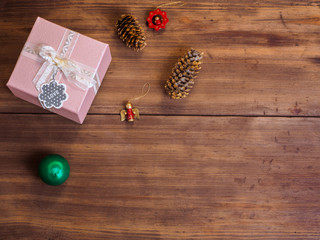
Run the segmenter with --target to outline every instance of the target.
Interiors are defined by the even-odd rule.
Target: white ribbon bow
[[[38,55],[42,57],[45,61],[40,69],[36,75],[33,81],[39,91],[41,87],[41,85],[49,81],[55,76],[58,70],[61,70],[67,79],[74,84],[84,90],[89,88],[96,84],[96,80],[94,80],[94,75],[91,71],[87,71],[78,64],[70,59],[62,58],[58,57],[55,49],[50,46],[43,45],[39,48]]]

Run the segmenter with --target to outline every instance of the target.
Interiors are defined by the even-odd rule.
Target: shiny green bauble
[[[56,154],[52,154],[47,156],[43,158],[39,165],[39,173],[40,177],[46,184],[55,186],[63,183],[68,179],[70,172],[70,167],[67,161],[64,157],[61,156]]]

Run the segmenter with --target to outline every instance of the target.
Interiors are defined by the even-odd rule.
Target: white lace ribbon
[[[59,47],[56,51],[53,47],[46,45],[36,45],[28,41],[24,47],[22,54],[27,57],[34,60],[42,63],[42,65],[35,76],[33,82],[37,90],[40,92],[41,85],[49,82],[58,70],[57,77],[60,77],[59,72],[62,72],[69,81],[78,87],[84,90],[93,87],[94,92],[96,93],[100,85],[99,79],[95,69],[84,64],[82,64],[70,59],[73,49],[77,41],[79,34],[67,29],[60,43]]]
[[[62,72],[68,80],[80,88],[85,90],[91,87],[96,84],[95,82],[93,73],[87,72],[70,59],[63,58],[59,58],[55,50],[51,46],[43,45],[40,48],[38,53],[41,58],[42,57],[45,61],[33,80],[34,83],[37,89],[39,90],[42,84],[47,82],[48,76],[52,76],[55,68],[56,68]]]

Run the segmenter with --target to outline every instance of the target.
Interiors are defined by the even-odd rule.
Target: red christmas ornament
[[[165,25],[167,24],[169,20],[168,21],[167,15],[165,11],[161,11],[158,7],[155,11],[151,11],[147,19],[149,29],[150,28],[152,28],[156,30],[157,31],[159,31],[159,29],[165,29]]]

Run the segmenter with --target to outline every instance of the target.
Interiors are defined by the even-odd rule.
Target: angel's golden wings
[[[135,115],[134,117],[137,119],[140,119],[139,110],[137,108],[133,108],[132,110]]]
[[[126,115],[127,113],[125,109],[124,109],[120,111],[121,121],[125,121],[126,119]]]

